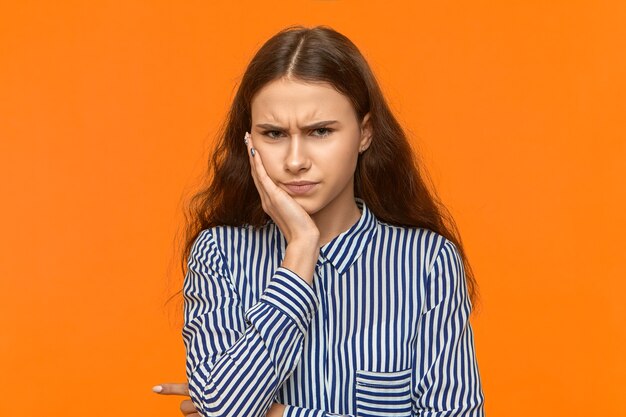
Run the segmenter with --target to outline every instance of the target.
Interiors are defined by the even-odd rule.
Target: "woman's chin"
[[[292,196],[297,203],[308,213],[306,214],[312,215],[316,213],[320,210],[319,204],[314,200],[306,197],[304,196]]]

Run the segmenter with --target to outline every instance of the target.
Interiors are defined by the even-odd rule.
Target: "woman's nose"
[[[310,160],[306,149],[306,145],[303,139],[297,135],[295,135],[291,138],[285,162],[286,169],[292,172],[296,173],[304,169],[308,169],[310,165]]]

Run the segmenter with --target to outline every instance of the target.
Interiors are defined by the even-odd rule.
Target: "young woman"
[[[193,198],[184,257],[184,339],[188,384],[162,384],[159,392],[190,395],[181,405],[182,414],[208,416],[484,416],[484,399],[469,318],[477,290],[453,220],[428,187],[404,131],[393,116],[364,57],[348,38],[325,26],[310,28],[295,26],[280,31],[262,46],[245,71],[212,160],[212,182]]]

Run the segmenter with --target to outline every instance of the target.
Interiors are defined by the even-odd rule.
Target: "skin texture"
[[[370,143],[369,113],[360,126],[350,100],[327,83],[310,84],[290,79],[282,78],[266,85],[256,94],[251,103],[252,121],[252,138],[255,148],[261,156],[268,176],[282,189],[289,193],[284,183],[296,180],[320,182],[310,194],[292,196],[306,211],[314,222],[320,234],[320,245],[324,244],[354,224],[361,215],[354,201],[353,182],[359,150],[366,150]],[[305,125],[324,120],[338,120],[335,124],[325,126],[331,131],[323,128],[303,129]],[[283,131],[256,126],[265,123],[281,127]]]
[[[356,223],[361,214],[354,200],[354,175],[359,152],[365,151],[369,146],[372,138],[368,113],[360,124],[350,101],[327,83],[312,84],[286,78],[282,78],[266,85],[256,94],[251,103],[252,121],[247,146],[253,180],[261,198],[263,209],[276,223],[287,240],[288,244],[283,265],[294,271],[310,284],[320,247]],[[298,180],[319,182],[307,195],[294,195],[283,183]],[[163,389],[158,394],[189,396],[187,383],[168,383],[159,385]],[[184,416],[200,417],[190,398],[181,401],[180,410]],[[281,417],[286,406],[274,402],[265,416]],[[317,122],[329,120],[337,121],[322,127],[310,128],[303,127]],[[276,127],[258,126],[260,124],[270,124]],[[252,157],[252,147],[256,153]]]

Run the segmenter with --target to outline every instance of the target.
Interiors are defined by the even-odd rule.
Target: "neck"
[[[332,240],[340,234],[344,232],[357,223],[361,216],[361,212],[356,204],[353,193],[347,194],[346,195],[335,199],[320,211],[311,216],[317,227],[320,232],[320,246],[324,245]]]

